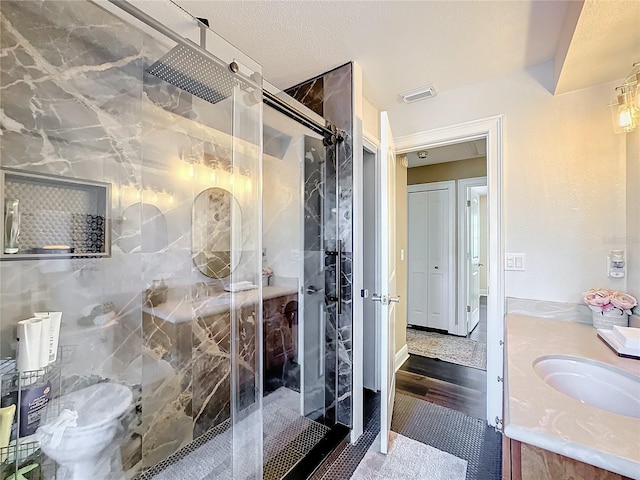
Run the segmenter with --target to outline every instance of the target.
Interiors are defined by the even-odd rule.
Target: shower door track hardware
[[[225,68],[241,78],[242,81],[252,87],[262,90],[261,82],[257,83],[253,78],[237,71],[232,70],[231,65],[236,64],[235,60],[232,64],[227,65],[214,55],[202,47],[187,39],[131,4],[125,0],[108,0],[108,1],[160,33],[179,44],[187,48],[193,49],[194,51],[220,66]],[[206,24],[203,19],[197,18],[196,21],[197,25],[200,29],[201,37],[201,43],[206,32]]]
[[[323,135],[326,147],[327,145],[326,141],[331,138],[341,136],[343,132],[339,132],[333,125],[324,126],[309,117],[304,113],[287,103],[272,93],[265,90],[263,90],[263,102],[276,110],[310,129],[316,133]],[[335,142],[328,144],[331,145],[335,143]]]

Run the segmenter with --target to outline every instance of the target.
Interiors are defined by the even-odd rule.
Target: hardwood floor
[[[396,374],[396,391],[411,395],[426,401],[456,410],[476,418],[486,420],[486,372],[484,371],[411,354],[409,358]]]
[[[474,329],[474,330],[467,335],[467,338],[487,344],[487,327],[486,323],[487,313],[487,296],[480,296],[480,320],[478,324]]]
[[[459,411],[476,418],[486,420],[486,371],[446,362],[436,359],[414,355],[410,355],[408,360],[401,366],[396,376],[396,391],[411,395],[420,399]],[[482,297],[479,323],[467,337],[486,344],[486,297]]]

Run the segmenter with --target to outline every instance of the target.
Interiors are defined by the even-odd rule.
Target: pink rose
[[[638,304],[636,298],[626,293],[620,292],[615,292],[611,298],[611,303],[616,307],[624,311],[629,311]]]
[[[602,308],[602,312],[607,312],[614,309],[615,307],[613,304],[609,303],[607,303],[600,308]]]
[[[585,302],[589,305],[598,306],[602,306],[610,303],[613,292],[609,290],[605,289],[591,289],[585,293],[583,298]]]

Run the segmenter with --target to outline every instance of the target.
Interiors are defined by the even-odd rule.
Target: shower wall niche
[[[23,252],[0,264],[0,357],[16,357],[16,323],[40,311],[62,311],[60,344],[74,353],[62,367],[62,396],[100,382],[125,385],[133,394],[126,435],[119,448],[127,479],[151,468],[204,433],[231,431],[242,423],[244,446],[237,435],[220,444],[220,472],[228,472],[228,478],[243,478],[238,472],[261,471],[261,329],[256,319],[262,317],[261,289],[237,293],[224,290],[240,282],[261,283],[262,252],[260,230],[261,104],[250,101],[252,91],[260,92],[260,67],[207,29],[205,33],[211,52],[222,51],[230,89],[213,104],[149,74],[149,68],[179,44],[109,3],[69,1],[1,1],[0,6],[1,37],[0,72],[0,167],[4,173],[4,197],[19,196],[22,188],[32,189],[23,198]],[[194,263],[192,217],[195,199],[210,188],[224,189],[237,203],[239,213],[232,221],[228,257],[237,259],[220,278],[203,275]],[[169,1],[156,9],[161,23],[196,41],[201,33],[197,21]],[[39,217],[54,234],[34,240],[28,224]],[[258,80],[258,85],[235,81],[227,65],[235,60],[241,74]],[[69,245],[73,252],[29,253],[25,250],[49,245]],[[83,242],[94,235],[104,239],[101,247]],[[52,199],[61,192],[64,206],[55,206]]]
[[[110,237],[110,199],[111,185],[99,182],[80,181],[62,177],[28,174],[18,171],[0,170],[0,196],[5,202],[18,200],[19,224],[19,235],[16,253],[7,253],[5,222],[0,223],[0,238],[5,239],[0,259],[5,260],[86,256],[97,257],[110,255],[111,250]]]

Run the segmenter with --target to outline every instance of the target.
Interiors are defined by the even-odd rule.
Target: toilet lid
[[[70,427],[78,429],[87,429],[94,428],[118,418],[124,414],[130,406],[132,402],[132,393],[130,389],[123,385],[112,383],[98,383],[66,395],[62,396],[60,400],[60,407],[76,411],[78,415],[77,423],[77,427]]]

